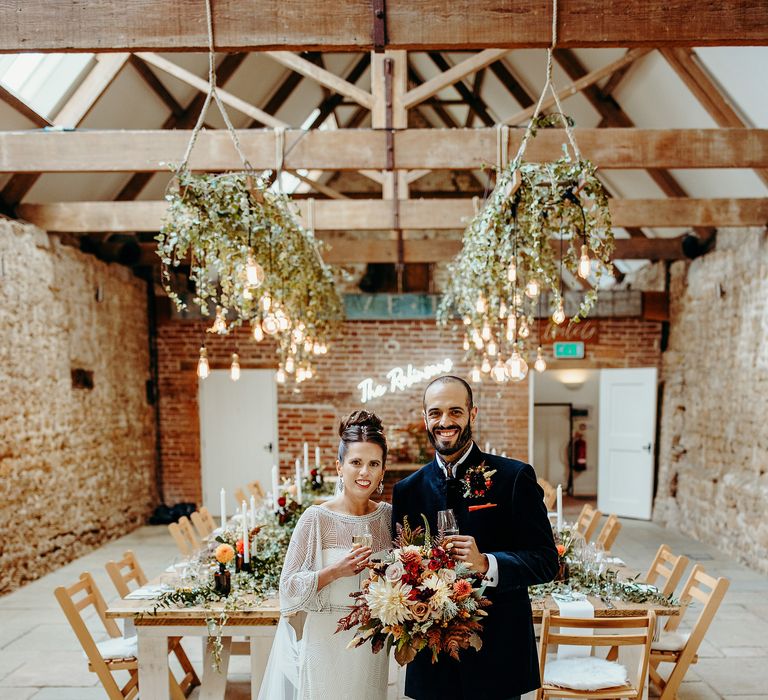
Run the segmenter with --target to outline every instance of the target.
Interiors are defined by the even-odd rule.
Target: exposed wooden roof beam
[[[89,3],[85,8],[80,0],[26,0],[9,4],[0,27],[0,44],[6,52],[37,51],[206,51],[205,10],[203,3],[124,1],[118,15],[111,3]],[[673,3],[650,2],[624,3],[613,0],[560,0],[558,42],[559,47],[767,45],[768,41],[768,6],[761,0],[725,0],[703,3],[692,0],[678,0]],[[445,0],[387,0],[387,48],[415,50],[451,50],[493,47],[505,48],[546,47],[551,43],[551,5],[541,0],[456,0],[447,12]],[[287,4],[280,0],[234,2],[212,4],[217,51],[276,50],[373,50],[371,3],[364,2],[330,3],[325,0],[311,0]]]
[[[768,220],[768,198],[732,199],[610,199],[609,204],[614,227],[634,226],[667,227],[716,226],[741,227],[764,225]],[[46,204],[23,204],[17,209],[20,216],[46,230],[72,233],[154,231],[159,229],[168,205],[164,201],[148,202],[66,202]],[[381,199],[353,199],[337,197],[331,200],[316,200],[315,205],[315,230],[381,230],[389,227],[392,214],[391,202]],[[400,226],[407,230],[463,230],[474,212],[472,199],[467,198],[455,199],[419,199],[403,200],[400,204]],[[305,217],[308,205],[305,199],[296,202],[301,215]]]
[[[184,108],[169,91],[152,70],[140,57],[132,54],[129,59],[131,65],[139,74],[155,95],[163,102],[173,115],[178,118],[182,116],[184,112]]]
[[[6,103],[14,110],[30,121],[36,126],[42,128],[52,126],[52,122],[48,120],[45,116],[41,115],[23,100],[11,91],[0,85],[0,100]]]
[[[475,95],[471,89],[465,84],[462,78],[453,85],[469,108],[470,113],[474,112],[481,120],[485,126],[492,126],[496,124],[496,120],[489,112],[488,106],[479,95]],[[441,53],[437,52],[429,52],[429,57],[437,67],[444,71],[443,76],[452,70],[451,66]],[[483,69],[479,69],[475,74],[476,75]]]

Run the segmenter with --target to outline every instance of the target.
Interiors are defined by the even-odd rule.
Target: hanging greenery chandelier
[[[552,80],[552,52],[556,39],[556,4],[553,11],[553,44],[547,54],[547,80],[514,160],[507,166],[508,128],[502,125],[497,132],[496,186],[483,207],[470,222],[464,234],[462,249],[450,267],[449,283],[438,310],[438,322],[443,326],[461,318],[464,351],[473,364],[472,379],[479,382],[485,373],[498,383],[523,380],[528,372],[527,352],[538,306],[540,318],[545,298],[552,328],[565,322],[564,271],[583,280],[594,277],[594,286],[589,287],[570,323],[579,323],[595,304],[601,274],[613,272],[610,260],[614,245],[607,195],[592,163],[582,157],[574,137],[571,120],[564,113]],[[551,127],[555,118],[563,124],[573,154],[564,143],[562,158],[549,163],[529,163],[522,160],[529,140],[535,136],[537,128]],[[559,113],[539,117],[546,92],[551,91]],[[541,346],[541,317],[534,366],[540,372],[546,368]]]
[[[209,41],[209,91],[181,163],[177,168],[166,198],[169,205],[164,224],[157,238],[159,255],[163,264],[163,281],[166,292],[180,310],[186,307],[184,300],[172,289],[170,269],[189,264],[189,278],[195,287],[194,302],[207,317],[215,307],[215,318],[208,332],[224,335],[233,327],[249,323],[254,340],[261,342],[267,335],[276,339],[279,364],[276,380],[282,384],[290,374],[299,383],[314,376],[313,356],[325,354],[343,316],[343,304],[335,286],[331,269],[322,259],[313,231],[313,203],[310,199],[308,230],[299,225],[290,200],[280,189],[284,141],[283,130],[276,130],[276,169],[277,193],[270,190],[268,181],[256,174],[243,152],[226,110],[217,93],[210,8],[210,0],[206,0]],[[188,168],[189,159],[212,99],[216,101],[244,168],[243,172],[217,174],[194,174]],[[202,341],[197,375],[204,379],[209,373],[208,353]],[[236,381],[241,374],[237,350],[232,355],[231,378]]]

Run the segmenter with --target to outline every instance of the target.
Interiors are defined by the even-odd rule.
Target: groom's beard
[[[450,446],[444,446],[440,444],[441,442],[428,427],[427,432],[428,438],[431,444],[438,453],[449,461],[452,456],[460,454],[463,449],[467,446],[472,439],[471,425],[469,422],[466,427],[461,431],[454,445]],[[455,428],[459,428],[458,424],[451,426],[438,426],[438,428],[446,429]]]

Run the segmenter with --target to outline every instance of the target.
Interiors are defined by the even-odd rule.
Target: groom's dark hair
[[[459,383],[465,388],[467,395],[467,406],[470,411],[474,405],[472,389],[468,382],[461,378],[453,375],[442,375],[432,380],[425,389],[423,397],[423,410],[426,411],[426,394],[430,387],[439,383]]]

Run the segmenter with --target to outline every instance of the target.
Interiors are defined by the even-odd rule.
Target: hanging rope
[[[576,160],[581,160],[581,154],[575,139],[572,128],[563,110],[553,79],[553,52],[556,48],[557,36],[558,0],[553,0],[552,23],[552,37],[551,46],[547,49],[546,80],[540,96],[525,132],[514,161],[514,167],[519,166],[529,140],[533,133],[535,123],[539,116],[546,93],[550,91],[557,107],[558,113],[563,124],[569,142],[573,150]]]
[[[209,63],[208,80],[209,88],[199,116],[192,133],[182,160],[176,170],[176,175],[186,169],[194,146],[205,122],[205,118],[212,100],[216,102],[239,157],[246,172],[253,174],[254,169],[243,151],[236,131],[231,121],[227,110],[217,91],[216,81],[215,56],[211,4],[211,0],[205,0],[207,33],[208,37],[208,55]]]

